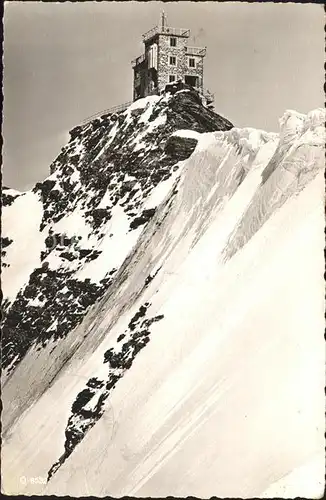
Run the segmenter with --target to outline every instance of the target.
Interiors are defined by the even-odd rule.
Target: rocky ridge
[[[30,192],[22,193],[8,189],[3,191],[4,222],[19,204],[19,209],[31,213],[30,204],[37,206],[38,227],[32,227],[39,241],[37,248],[28,250],[38,254],[30,267],[30,271],[7,297],[4,285],[3,364],[9,375],[32,346],[39,350],[50,342],[54,344],[66,336],[80,322],[91,305],[95,303],[111,285],[117,271],[142,230],[155,213],[157,204],[155,200],[148,206],[144,205],[158,185],[175,177],[182,167],[180,161],[186,159],[195,148],[197,141],[192,138],[173,137],[173,132],[183,129],[204,132],[230,129],[232,124],[202,105],[199,95],[194,91],[188,89],[176,92],[172,89],[168,93],[139,100],[122,113],[102,116],[86,124],[75,127],[70,133],[70,140],[50,167],[51,175],[45,180],[36,184]],[[127,233],[131,233],[125,249],[114,260],[104,258],[115,245],[115,226],[119,230],[117,219],[122,220]],[[9,273],[9,268],[15,265],[10,256],[15,253],[15,235],[2,239],[3,270]],[[93,271],[98,263],[96,277]]]

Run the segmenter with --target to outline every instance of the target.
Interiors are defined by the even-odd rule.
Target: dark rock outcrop
[[[187,159],[193,152],[196,146],[198,141],[192,138],[181,137],[176,135],[171,137],[166,141],[165,152],[166,154],[175,158],[178,158],[179,161]]]

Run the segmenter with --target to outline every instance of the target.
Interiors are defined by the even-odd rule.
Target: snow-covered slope
[[[71,131],[71,140],[50,167],[52,174],[30,192],[22,193],[4,189],[3,201],[3,250],[3,289],[7,314],[4,330],[3,347],[3,363],[9,373],[21,360],[31,346],[39,348],[63,338],[80,322],[86,311],[109,287],[117,271],[136,242],[144,226],[153,215],[157,206],[169,190],[182,166],[177,161],[189,157],[197,143],[196,139],[169,137],[180,128],[192,129],[199,132],[230,129],[231,123],[202,106],[199,96],[195,92],[183,91],[173,95],[155,96],[137,101],[124,113],[117,115],[106,115]]]
[[[5,269],[9,281],[3,284],[8,296],[4,350],[5,382],[3,389],[3,490],[8,493],[111,496],[263,496],[276,483],[311,460],[323,450],[323,226],[324,111],[319,109],[305,116],[288,110],[280,121],[280,135],[248,128],[239,130],[201,105],[195,93],[186,91],[137,101],[125,113],[72,130],[72,140],[53,164],[51,176],[28,194],[9,192],[3,225],[8,224]],[[308,489],[313,496],[321,493],[319,473]],[[17,251],[25,241],[34,250],[24,257]],[[300,497],[300,481],[290,490]],[[20,223],[26,227],[25,240],[20,232]],[[17,221],[17,211],[27,212]]]

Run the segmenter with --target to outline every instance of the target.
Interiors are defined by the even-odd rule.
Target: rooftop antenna
[[[161,16],[161,24],[162,30],[164,30],[166,25],[166,16],[164,11],[163,9]]]

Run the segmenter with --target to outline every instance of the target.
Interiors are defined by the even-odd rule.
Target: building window
[[[172,66],[176,66],[176,57],[174,56],[169,56],[169,64]]]
[[[178,40],[174,37],[170,37],[170,46],[172,47],[176,47],[176,40]]]
[[[185,76],[185,83],[193,87],[199,87],[199,80],[198,76],[186,75]]]
[[[171,83],[175,81],[176,79],[176,75],[169,75],[169,83]]]
[[[195,59],[193,58],[189,58],[189,67],[194,68],[195,68]]]

